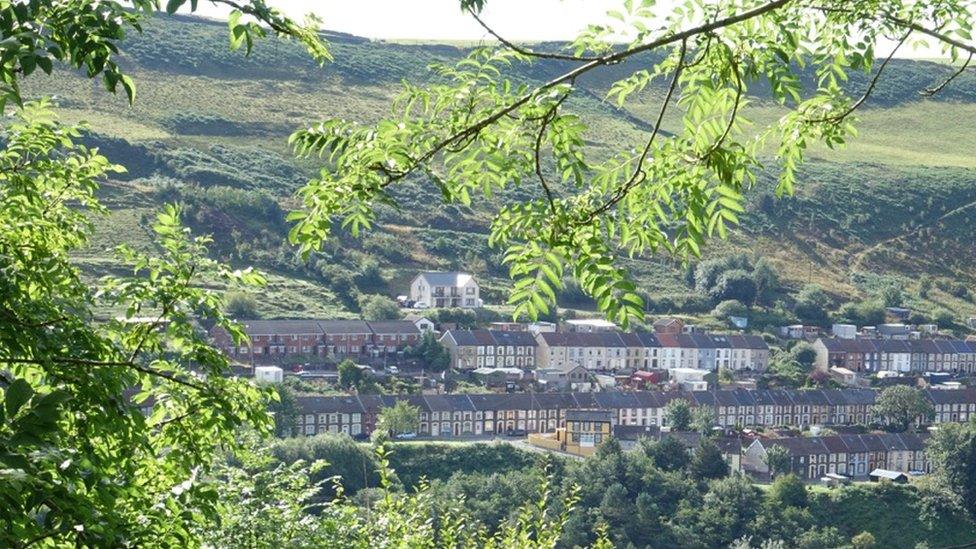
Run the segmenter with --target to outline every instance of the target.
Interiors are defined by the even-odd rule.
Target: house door
[[[459,422],[454,422],[453,425],[453,430],[454,436],[459,436],[461,432],[461,426]]]

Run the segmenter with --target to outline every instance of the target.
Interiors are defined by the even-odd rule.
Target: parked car
[[[395,436],[396,439],[401,440],[408,440],[417,438],[417,437],[416,433],[410,432],[406,433],[402,433]]]
[[[395,366],[389,366],[387,369],[388,372],[395,375],[400,373],[399,367]]]
[[[429,305],[425,303],[420,302],[414,304],[414,308],[417,309],[428,309]]]
[[[508,429],[505,434],[510,437],[526,437],[528,434],[527,430],[523,429]]]

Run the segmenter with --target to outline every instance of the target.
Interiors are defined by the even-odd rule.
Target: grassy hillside
[[[336,63],[317,68],[294,44],[272,41],[258,44],[250,59],[227,49],[225,26],[183,17],[158,19],[126,43],[123,62],[135,77],[139,92],[134,106],[105,93],[100,83],[65,72],[32,75],[25,86],[32,95],[55,95],[66,121],[88,121],[94,134],[88,139],[114,161],[127,165],[130,173],[102,189],[113,213],[101,221],[91,249],[78,259],[94,275],[114,268],[108,249],[122,240],[146,246],[152,212],[165,200],[185,203],[188,223],[197,231],[214,234],[214,254],[237,265],[255,265],[271,273],[270,299],[261,299],[266,316],[355,315],[356,293],[405,294],[407,280],[420,268],[465,268],[484,279],[486,301],[502,301],[507,282],[496,250],[488,249],[485,233],[491,209],[438,205],[439,194],[421,180],[410,181],[396,191],[401,208],[381,211],[381,228],[361,242],[342,237],[305,263],[285,241],[292,192],[315,170],[314,164],[291,158],[285,139],[294,128],[323,118],[341,116],[370,122],[387,112],[401,79],[423,80],[429,62],[457,60],[465,51],[455,46],[379,43],[346,36],[331,37]],[[922,272],[945,280],[943,286],[974,283],[976,268],[973,243],[976,232],[976,131],[970,122],[976,114],[976,77],[961,78],[937,100],[919,101],[917,91],[950,69],[930,62],[893,62],[889,76],[862,115],[861,136],[844,151],[813,151],[794,198],[773,200],[770,175],[757,189],[743,227],[729,241],[715,243],[705,253],[711,256],[743,251],[769,256],[792,288],[816,281],[844,299],[863,295],[872,276],[900,277],[910,287]],[[628,67],[614,67],[581,83],[591,92],[569,105],[590,123],[589,145],[596,154],[639,140],[660,89],[652,89],[625,111],[600,100],[609,83]],[[681,268],[665,257],[650,257],[632,263],[645,290],[652,296],[688,295]],[[911,304],[923,309],[945,306],[959,315],[976,313],[974,304],[938,289]],[[518,79],[533,82],[549,78],[564,68],[558,63],[539,63],[519,68]],[[759,123],[775,120],[780,108],[763,100],[763,89],[755,89],[756,99],[746,114]],[[492,200],[493,205],[533,195],[535,187],[515,188]],[[856,89],[867,81],[856,74],[849,85]]]

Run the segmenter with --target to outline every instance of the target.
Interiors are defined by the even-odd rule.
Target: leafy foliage
[[[691,405],[686,399],[677,398],[668,402],[664,412],[665,420],[674,430],[681,431],[686,431],[691,427],[693,419]]]
[[[260,285],[264,278],[251,271],[234,271],[205,257],[207,238],[191,237],[179,223],[179,210],[171,206],[158,215],[154,229],[160,256],[149,255],[121,246],[118,260],[132,268],[131,276],[105,278],[93,289],[72,264],[68,256],[84,244],[91,228],[89,217],[104,211],[94,196],[98,179],[115,167],[94,152],[73,143],[80,129],[60,126],[46,103],[28,103],[6,131],[6,146],[0,156],[0,226],[0,256],[3,260],[0,343],[3,371],[0,440],[5,468],[0,480],[3,530],[0,537],[10,543],[28,540],[113,545],[124,539],[185,542],[200,515],[214,513],[212,488],[200,479],[216,449],[231,442],[234,429],[246,423],[266,431],[272,425],[266,411],[269,394],[242,380],[225,376],[229,368],[225,357],[210,346],[194,322],[198,318],[223,326],[239,341],[245,336],[223,313],[220,296],[199,286],[201,279]],[[97,323],[90,320],[96,308],[123,311],[120,317]],[[153,412],[145,418],[138,407],[151,403]]]
[[[895,385],[884,389],[878,396],[874,409],[875,413],[895,428],[902,431],[906,430],[915,422],[919,420],[927,420],[935,413],[932,406],[919,389],[913,387],[901,385]]]
[[[419,409],[404,400],[397,400],[393,406],[389,407],[385,407],[381,409],[377,420],[377,429],[381,431],[387,432],[392,436],[405,433],[415,432],[418,426]]]
[[[450,365],[450,352],[440,343],[435,335],[431,332],[427,332],[422,335],[418,344],[408,347],[404,351],[405,358],[415,359],[421,361],[424,366],[434,372],[443,371],[447,369]]]

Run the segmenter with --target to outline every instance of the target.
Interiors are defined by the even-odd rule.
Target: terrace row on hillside
[[[380,411],[402,400],[418,408],[418,435],[437,437],[467,437],[490,436],[514,431],[551,432],[564,426],[567,410],[611,410],[615,425],[667,426],[664,409],[672,399],[685,399],[694,407],[708,407],[715,415],[715,424],[726,427],[777,426],[802,428],[813,425],[840,425],[869,424],[879,420],[873,411],[878,392],[867,389],[825,389],[821,390],[742,390],[652,392],[538,393],[487,394],[309,396],[298,398],[298,434],[311,435],[324,432],[345,433],[354,436],[372,434]],[[966,421],[976,416],[976,389],[945,390],[929,389],[923,392],[935,409],[934,423]]]

